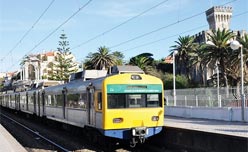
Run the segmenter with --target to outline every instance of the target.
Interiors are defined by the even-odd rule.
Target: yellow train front
[[[102,93],[103,126],[102,133],[106,136],[123,139],[130,140],[131,142],[131,146],[135,146],[137,142],[144,143],[145,139],[158,133],[162,130],[162,127],[164,122],[163,85],[162,81],[155,77],[149,75],[141,74],[120,74],[118,75],[114,75],[106,78],[103,83]]]

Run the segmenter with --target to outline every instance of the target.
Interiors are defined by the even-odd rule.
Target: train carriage
[[[135,146],[138,142],[143,143],[145,139],[158,133],[162,130],[164,115],[164,105],[163,84],[161,80],[153,76],[147,75],[142,73],[128,72],[129,73],[115,74],[103,77],[85,81],[81,79],[75,80],[63,85],[52,86],[42,89],[34,89],[22,92],[4,94],[0,95],[0,102],[2,106],[18,110],[57,121],[85,128],[89,128],[97,130],[105,136],[127,140],[131,140],[131,146]]]
[[[27,97],[27,93],[25,92],[20,92],[20,100],[19,105],[20,103],[20,111],[26,112],[27,114],[28,110],[28,106]]]
[[[86,89],[86,83],[83,81],[79,80],[71,82],[65,85],[61,85],[49,87],[43,90],[44,94],[43,96],[45,104],[44,103],[45,114],[47,118],[52,119],[63,122],[82,127],[86,124],[86,96],[87,98]]]

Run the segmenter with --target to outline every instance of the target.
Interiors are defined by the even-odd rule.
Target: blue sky
[[[231,30],[244,30],[248,31],[248,0],[168,0],[144,14],[128,22],[109,32],[103,34],[102,33],[120,24],[165,0],[93,0],[84,8],[61,27],[55,31],[55,29],[69,18],[74,13],[89,0],[55,0],[47,11],[20,43],[20,41],[23,36],[31,27],[52,1],[53,0],[21,0],[0,0],[0,72],[10,72],[18,69],[21,58],[25,55],[39,53],[46,51],[55,50],[58,46],[59,37],[63,30],[66,35],[70,44],[71,51],[76,57],[78,61],[82,61],[91,52],[96,52],[100,46],[104,46],[109,47],[111,51],[118,51],[122,52],[127,60],[134,56],[144,52],[149,52],[153,54],[155,59],[160,59],[165,57],[169,54],[170,46],[174,45],[179,35],[183,36],[188,35],[193,35],[209,28],[206,20],[205,11],[211,7],[221,5],[231,2],[225,6],[233,6],[233,17],[231,21]],[[136,38],[162,27],[167,27],[140,38]],[[100,34],[102,34],[93,40],[80,46],[84,42]],[[181,20],[200,13],[201,14],[184,21]],[[153,41],[158,41],[149,45],[144,45]],[[168,27],[165,26],[178,22],[178,23]],[[46,40],[42,40],[49,36]],[[238,14],[245,13],[242,15]]]

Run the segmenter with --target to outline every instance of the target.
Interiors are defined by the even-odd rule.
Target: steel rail
[[[38,136],[44,140],[48,142],[61,150],[64,150],[62,151],[67,152],[71,151],[67,149],[56,143],[40,134],[39,133],[39,132],[33,130],[24,125],[9,117],[4,114],[0,113],[0,115],[1,115],[6,118],[12,121],[22,127],[29,131]]]

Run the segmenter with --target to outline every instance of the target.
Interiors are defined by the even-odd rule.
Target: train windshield
[[[160,93],[142,93],[138,94],[128,93],[115,93],[111,94],[108,94],[108,109],[127,108],[137,108],[154,107],[162,107],[162,94]]]

